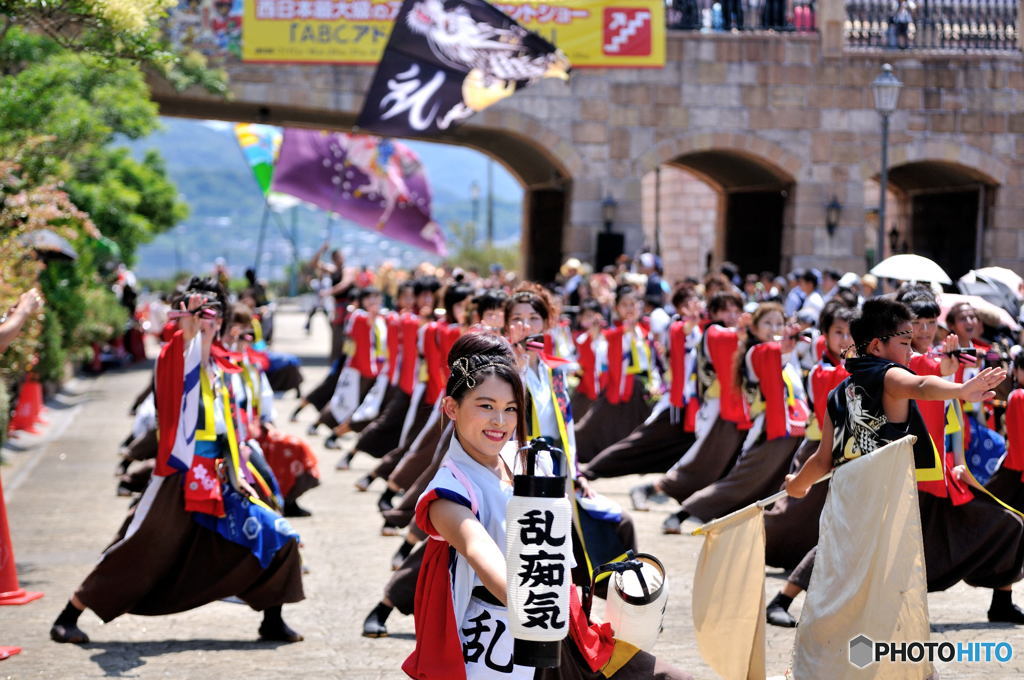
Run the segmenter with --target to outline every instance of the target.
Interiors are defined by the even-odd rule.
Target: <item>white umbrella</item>
[[[894,279],[902,281],[927,282],[936,282],[942,284],[952,284],[952,281],[940,266],[930,259],[914,254],[898,254],[884,260],[871,269],[870,273],[878,277]]]
[[[990,266],[976,270],[977,273],[1004,284],[1020,299],[1024,286],[1024,279],[1014,271],[1003,267]]]
[[[936,297],[940,307],[939,323],[945,324],[946,315],[953,306],[965,302],[971,304],[981,321],[986,325],[997,328],[1003,326],[1007,327],[1014,331],[1020,331],[1020,326],[1012,316],[1004,309],[979,296],[950,293],[942,293]]]

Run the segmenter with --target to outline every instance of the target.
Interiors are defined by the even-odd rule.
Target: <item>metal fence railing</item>
[[[667,6],[667,20],[669,29],[707,32],[746,31],[815,32],[815,13],[813,0],[670,0]]]
[[[1018,49],[1018,0],[919,0],[915,2],[887,0],[849,0],[846,4],[845,41],[848,46],[896,49],[932,49],[1012,51]]]

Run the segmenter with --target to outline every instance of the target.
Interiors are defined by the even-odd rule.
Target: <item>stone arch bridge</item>
[[[569,85],[547,79],[483,112],[441,141],[475,148],[493,156],[521,180],[526,190],[522,248],[527,275],[543,278],[552,276],[565,256],[593,259],[598,233],[603,230],[602,199],[610,195],[618,202],[613,229],[624,233],[627,252],[649,243],[642,224],[642,182],[645,175],[664,165],[683,167],[713,188],[720,198],[714,239],[701,263],[731,259],[748,272],[814,265],[862,272],[868,256],[865,229],[877,200],[868,190],[880,171],[881,121],[874,109],[870,83],[888,61],[905,85],[890,127],[890,174],[896,219],[904,219],[904,240],[916,251],[932,255],[958,276],[978,262],[1021,269],[1024,257],[1024,60],[1020,51],[899,51],[844,46],[841,0],[825,0],[818,5],[818,33],[710,33],[669,31],[664,69],[577,69]],[[371,66],[229,64],[231,98],[224,99],[193,91],[180,93],[154,82],[154,94],[163,114],[351,130],[373,75]],[[701,275],[703,271],[672,271],[679,244],[664,230],[660,237],[669,274]],[[834,197],[841,206],[838,222],[826,230],[826,206]]]

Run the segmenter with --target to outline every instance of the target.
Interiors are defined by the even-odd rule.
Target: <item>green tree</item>
[[[149,91],[141,72],[130,64],[111,65],[94,56],[58,51],[0,81],[0,148],[8,158],[18,159],[25,179],[39,182],[50,176],[64,181],[73,176],[79,164],[86,163],[96,150],[112,142],[117,134],[130,138],[142,137],[153,131],[158,125],[156,105],[149,100]]]
[[[124,262],[133,263],[137,247],[161,232],[170,229],[188,216],[187,205],[179,200],[177,189],[169,179],[162,159],[156,151],[148,151],[141,163],[132,158],[127,149],[106,147],[95,152],[81,168],[74,179],[66,184],[72,201],[91,216],[93,221],[104,235],[119,245]]]
[[[47,52],[46,46],[37,46],[17,28],[7,34],[24,45],[15,52],[38,52],[45,57],[0,82],[0,154],[19,160],[22,178],[39,183],[51,178],[65,182],[74,202],[91,215],[100,232],[117,243],[125,260],[130,263],[139,244],[172,227],[187,216],[187,209],[167,175],[162,160],[153,152],[139,162],[124,149],[111,147],[118,137],[134,139],[151,133],[158,125],[157,108],[150,100],[145,80],[138,68],[127,62],[108,63],[92,55],[76,55],[60,50]]]
[[[21,374],[33,368],[45,378],[60,379],[67,354],[77,355],[84,345],[119,334],[127,318],[97,268],[101,231],[107,234],[129,263],[138,245],[183,219],[186,213],[158,155],[150,154],[138,162],[123,149],[111,148],[118,136],[134,139],[152,132],[158,124],[157,109],[150,97],[145,75],[163,76],[179,89],[196,83],[214,91],[225,91],[224,74],[209,71],[203,57],[170,49],[160,23],[174,0],[0,0],[0,160],[0,304],[37,283],[49,300],[42,323],[34,322],[0,358],[0,376]],[[48,228],[73,241],[80,255],[74,263],[52,263],[44,270],[22,239],[27,233]]]
[[[22,292],[47,281],[39,279],[45,275],[42,264],[25,241],[27,233],[41,229],[49,229],[70,240],[91,238],[100,235],[87,216],[71,203],[66,193],[53,184],[35,185],[20,179],[12,162],[0,161],[0,308],[6,309],[13,305]],[[40,350],[41,325],[38,319],[30,322],[7,350],[0,355],[0,380],[16,377],[32,369],[34,358]],[[65,280],[57,279],[55,287],[73,291],[75,286],[64,286]],[[75,303],[73,299],[67,303],[73,307]]]
[[[170,46],[162,29],[161,22],[168,10],[176,4],[176,0],[20,0],[0,0],[0,42],[5,42],[9,34],[24,26],[29,34],[45,37],[47,42],[70,53],[94,56],[109,63],[129,62],[143,66],[161,76],[179,89],[192,85],[200,85],[213,92],[226,92],[225,73],[209,70],[204,57],[196,52],[175,50]],[[3,68],[9,68],[13,62],[7,62]]]
[[[497,246],[478,243],[476,225],[471,221],[461,223],[455,222],[449,223],[449,231],[454,236],[451,251],[445,261],[446,265],[450,267],[456,266],[468,269],[474,269],[485,274],[492,264],[500,264],[504,270],[513,271],[518,270],[520,255],[518,246]]]

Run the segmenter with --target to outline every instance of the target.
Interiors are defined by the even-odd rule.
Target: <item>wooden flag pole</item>
[[[256,257],[253,268],[258,278],[260,265],[264,247],[265,235],[270,208],[269,201],[269,196],[265,196],[263,211],[258,238]]]
[[[691,535],[700,535],[705,534],[711,529],[729,521],[733,518],[747,511],[752,507],[764,508],[786,497],[787,492],[783,490],[745,507],[721,517],[713,520],[692,531]],[[813,483],[817,484],[832,477],[833,471],[830,471]]]

